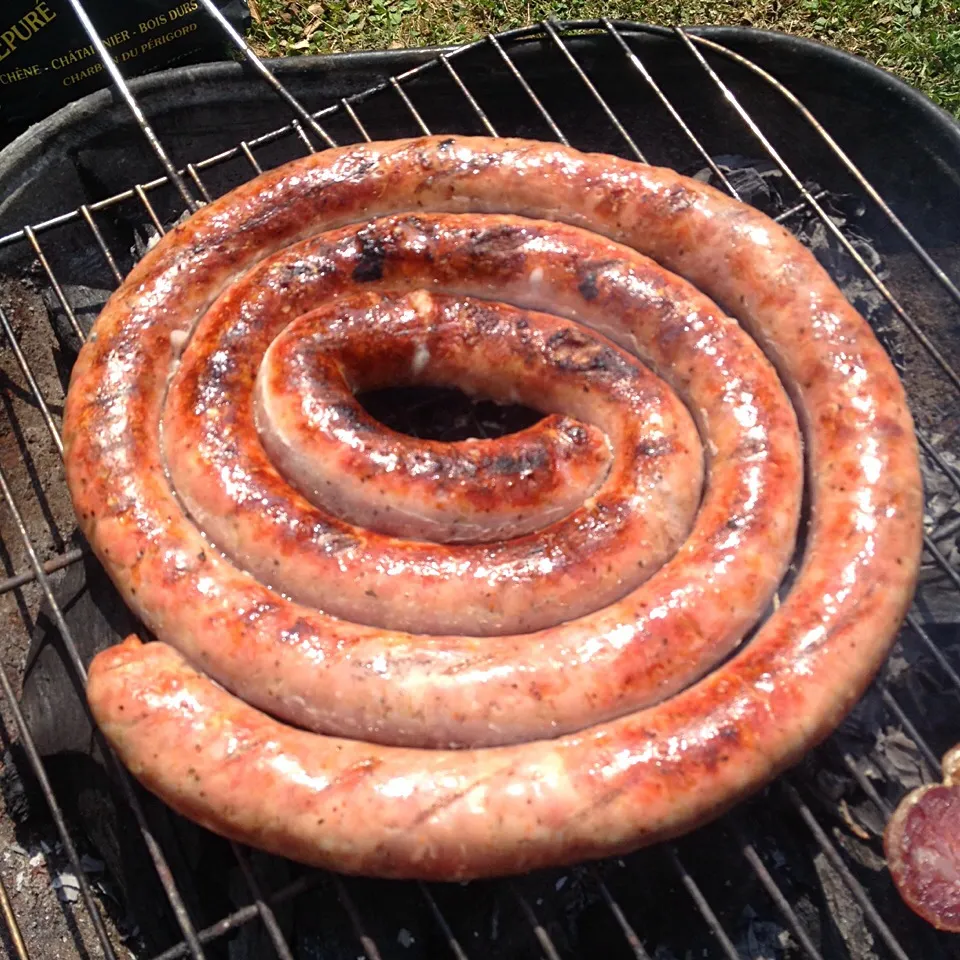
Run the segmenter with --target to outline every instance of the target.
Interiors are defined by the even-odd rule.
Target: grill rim
[[[841,65],[851,71],[851,84],[873,83],[889,97],[905,104],[905,110],[923,117],[960,152],[960,118],[955,118],[921,92],[883,68],[863,58],[812,40],[777,32],[744,27],[700,26],[681,29],[687,35],[712,40],[735,51],[739,44],[758,44],[783,49],[784,54]],[[468,44],[262,59],[272,70],[286,75],[311,74],[322,68],[346,73],[352,69],[386,68],[388,79],[348,96],[348,102],[360,102],[386,89],[392,77],[402,82],[439,62],[442,57],[458,56],[489,41],[485,38]],[[0,150],[0,195],[6,195],[18,187],[4,180],[18,170],[28,170],[47,150],[51,141],[112,107],[122,108],[112,87],[106,87],[67,105],[35,124]],[[142,99],[167,89],[169,84],[188,86],[196,80],[227,80],[244,75],[245,66],[235,61],[214,61],[207,63],[169,69],[130,79],[126,85]],[[621,33],[669,38],[675,35],[670,28],[611,18],[607,20]],[[490,35],[502,43],[537,39],[543,32],[539,24]],[[38,235],[81,216],[79,209],[71,209],[44,221],[28,224]],[[564,31],[579,26],[600,33],[604,20],[552,21]],[[266,131],[248,141],[269,142],[292,131],[291,124]],[[130,195],[126,192],[90,201],[88,207],[95,212]],[[0,249],[25,239],[22,228],[0,236]],[[167,183],[161,175],[141,183],[147,189]],[[211,157],[192,161],[198,169],[204,169]],[[403,68],[396,74],[390,69],[392,64]],[[316,113],[325,113],[337,107],[328,107]]]
[[[713,931],[721,948],[726,956],[736,958],[738,954],[706,899],[700,891],[694,879],[683,864],[676,846],[671,844],[665,847],[668,856],[674,864],[675,869],[682,882],[700,910],[701,915]],[[807,819],[805,811],[813,821],[811,827],[821,848],[828,857],[842,865],[843,859],[799,794],[788,779],[782,782],[781,787],[791,799],[791,803],[803,819]],[[337,877],[332,880],[337,888],[337,894],[350,917],[360,942],[369,957],[379,956],[379,951],[369,936],[364,933],[362,919],[344,882]],[[174,910],[178,913],[185,939],[183,944],[163,954],[163,956],[181,956],[189,952],[195,957],[203,956],[201,941],[206,939],[202,933],[198,936],[189,918],[182,909],[182,901],[177,905],[178,896],[173,899]],[[540,946],[547,956],[560,956],[552,942],[548,933],[539,923],[535,912],[516,885],[511,884],[509,888],[530,922],[532,931]],[[56,290],[56,281],[54,273],[43,260],[42,249],[37,238],[37,233],[66,222],[63,218],[57,218],[46,225],[38,224],[32,228],[28,227],[17,237],[0,238],[0,246],[5,242],[26,241],[40,257],[41,262]],[[579,25],[587,29],[596,29],[597,24],[607,25],[612,24],[615,30],[622,28],[637,29],[641,32],[651,32],[666,36],[676,35],[665,28],[656,28],[611,21],[584,21],[571,23],[561,22],[552,25],[563,33],[569,29],[576,30]],[[907,956],[893,937],[883,920],[874,909],[873,925],[894,956],[903,957]],[[250,916],[260,915],[269,930],[273,925],[268,918],[272,916],[269,905],[260,897],[255,882],[249,885],[255,911]],[[545,24],[508,32],[499,36],[500,40],[526,39],[527,37],[550,36]],[[377,89],[384,89],[389,85],[401,93],[400,83],[431,65],[434,61],[404,73],[401,77],[393,78]],[[50,586],[46,574],[34,553],[31,557],[31,564],[34,568],[34,575],[44,589],[45,593],[49,592]],[[144,207],[154,220],[160,224],[144,190],[148,183],[134,188],[131,193],[140,197]],[[0,472],[0,485],[9,508],[16,512],[16,505],[4,476]],[[196,172],[202,164],[198,163],[187,167],[185,172],[199,189],[203,190],[202,183]],[[89,215],[91,211],[103,208],[95,203],[74,212],[72,219],[82,216],[90,223]],[[867,894],[851,874],[852,883],[848,884],[856,895],[857,887],[866,899],[866,903],[872,905]],[[60,297],[63,305],[76,327],[76,319],[72,314],[68,302],[60,292]],[[922,98],[932,108],[950,119],[951,118],[920,94],[908,87],[916,96]],[[794,913],[791,921],[792,908],[784,917],[792,927],[794,921],[800,922]],[[639,951],[631,944],[636,956],[644,956],[643,947],[639,946]],[[56,439],[56,428],[50,420],[48,428]],[[108,956],[112,955],[109,944],[101,941]],[[474,45],[464,47],[450,48],[455,52],[462,52]],[[940,563],[948,575],[953,572],[945,562]],[[13,585],[9,585],[5,582],[3,592],[13,589]],[[958,140],[960,140],[960,127],[954,123]],[[70,0],[72,6],[79,7],[79,0]],[[891,76],[889,79],[901,86],[906,86]],[[28,553],[32,548],[29,538],[25,537],[28,547]],[[42,394],[36,390],[37,400],[42,401]],[[145,836],[149,845],[151,837],[148,830]],[[934,558],[942,561],[937,552],[933,551]],[[819,44],[814,44],[828,51],[832,49]],[[871,68],[889,77],[880,68]],[[897,704],[890,693],[885,691],[894,704]],[[208,0],[200,0],[204,6],[209,6]],[[684,32],[678,32],[681,42],[684,38]],[[98,911],[89,903],[93,915]],[[0,678],[2,682],[7,679],[5,672]],[[706,28],[718,30],[728,30],[732,28]],[[922,737],[918,737],[918,743],[924,744]],[[815,952],[808,952],[809,956],[818,956]],[[59,612],[55,602],[53,606],[55,612]],[[415,121],[417,118],[416,111],[412,110]],[[29,378],[29,372],[24,368],[24,373]],[[79,664],[81,676],[83,671],[82,664]],[[954,383],[960,390],[960,381]],[[405,96],[408,106],[413,107]],[[850,59],[859,59],[839,54]],[[438,62],[444,62],[442,55]],[[238,857],[242,868],[242,858]],[[790,903],[784,901],[788,909]],[[477,45],[488,41],[481,40]],[[796,41],[809,44],[809,41]],[[97,97],[101,94],[93,94],[92,97]],[[783,35],[772,34],[778,38]],[[268,900],[273,900],[278,894],[275,895]],[[308,146],[310,141],[304,138]],[[237,915],[244,911],[236,911]],[[57,561],[48,561],[49,564]],[[897,710],[902,712],[898,705]],[[689,32],[694,36],[694,31]]]

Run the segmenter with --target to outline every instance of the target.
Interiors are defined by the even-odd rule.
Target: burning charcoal
[[[749,960],[781,960],[785,947],[789,941],[789,936],[784,928],[777,923],[760,919],[754,909],[748,905],[744,909],[740,924],[744,929],[737,941],[736,946],[739,954]]]
[[[817,786],[826,799],[835,803],[841,799],[849,787],[849,779],[826,768],[821,768],[817,774]]]
[[[715,162],[744,201],[757,206],[770,202],[773,196],[770,181],[781,178],[783,174],[769,162],[751,160],[745,157],[721,155],[715,158]],[[693,176],[694,178],[719,186],[718,179],[709,168],[704,168]]]
[[[675,952],[665,945],[659,945],[655,950],[652,956],[653,960],[681,960]]]
[[[898,643],[890,655],[882,670],[881,677],[887,685],[895,684],[902,678],[907,677],[918,657],[914,655],[910,659],[905,655],[903,645]]]
[[[93,874],[103,872],[105,863],[87,854],[83,854],[80,860],[81,867],[85,873]]]
[[[25,760],[20,749],[4,750],[0,764],[0,790],[2,794],[6,813],[15,824],[22,824],[27,821],[35,807],[31,807],[31,793],[19,774],[19,769],[26,769],[23,765]]]
[[[859,813],[855,815],[851,805],[845,799],[841,799],[838,806],[838,810],[846,826],[855,837],[861,840],[866,841],[882,833],[882,825],[878,817],[868,818],[869,824],[865,825],[861,821]],[[868,814],[876,808],[867,804],[865,808]]]
[[[878,757],[878,762],[888,776],[896,779],[908,789],[919,786],[924,782],[922,754],[916,744],[904,733],[897,729],[890,729],[878,733],[875,752]]]
[[[134,228],[133,242],[129,251],[134,263],[138,261],[159,242],[161,235],[152,222],[146,221]],[[191,212],[186,210],[177,217],[163,224],[165,234],[174,227],[188,220]]]
[[[69,381],[69,375],[81,346],[81,342],[61,301],[51,289],[47,288],[43,291],[43,299],[61,350],[55,357],[62,384],[65,389]],[[70,284],[65,284],[61,289],[66,300],[69,305],[80,328],[85,335],[89,332],[97,316],[109,298],[111,291],[103,289]]]
[[[717,165],[742,200],[756,207],[771,216],[775,216],[786,209],[779,187],[783,177],[783,172],[770,161],[731,155],[719,155],[714,159]],[[693,174],[694,178],[724,190],[723,184],[708,166]]]
[[[80,883],[75,874],[65,870],[53,879],[52,886],[56,890],[58,898],[62,901],[73,903],[79,899],[80,895]]]
[[[874,745],[877,731],[887,722],[887,713],[878,689],[874,684],[856,705],[845,720],[835,735],[845,748],[854,753],[859,753]]]
[[[824,951],[828,955],[850,956],[851,960],[881,960],[874,947],[875,940],[861,908],[846,885],[822,853],[814,856],[814,864],[821,881],[823,893],[830,910],[830,925],[826,930],[828,941],[836,945],[832,951]]]
[[[921,459],[926,496],[926,507],[924,519],[925,531],[930,535],[948,565],[954,569],[960,568],[960,496],[951,476],[938,464],[930,456]],[[928,591],[934,589],[951,599],[955,598],[956,593],[942,565],[930,558],[921,568],[921,586]],[[947,439],[940,433],[931,434],[930,441],[940,458],[953,473],[955,477],[960,476],[960,460],[953,451]]]

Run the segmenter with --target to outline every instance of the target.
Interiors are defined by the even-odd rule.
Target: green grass
[[[960,0],[618,0],[558,0],[554,3],[537,0],[368,0],[250,0],[253,22],[250,38],[259,54],[275,56],[464,42],[498,30],[530,24],[548,16],[573,19],[606,16],[667,25],[723,24],[772,29],[815,39],[866,57],[910,83],[960,117]]]

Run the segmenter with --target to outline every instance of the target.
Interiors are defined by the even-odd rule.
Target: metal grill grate
[[[231,845],[250,903],[204,929],[197,929],[181,895],[169,852],[154,834],[137,790],[118,768],[117,774],[183,938],[159,956],[202,958],[243,925],[259,922],[275,955],[284,960],[296,954],[285,936],[281,913],[291,904],[310,897],[331,938],[315,956],[443,956],[539,956],[560,960],[602,941],[613,955],[653,960],[674,956],[660,938],[663,903],[682,918],[705,957],[766,958],[755,934],[757,917],[781,930],[777,957],[882,957],[920,960],[959,955],[956,944],[921,927],[895,899],[880,865],[870,878],[821,809],[816,777],[823,771],[846,771],[884,821],[893,805],[871,753],[833,741],[817,752],[815,769],[801,769],[712,827],[684,840],[620,861],[468,888],[363,882],[290,867],[285,885],[266,884],[264,859]],[[642,141],[642,127],[619,115],[607,90],[610,80],[585,62],[578,37],[603,45],[604,56],[627,63],[639,96],[669,115],[686,150],[723,189],[739,198],[730,166],[718,159],[732,131],[780,171],[790,198],[777,218],[788,226],[814,216],[867,284],[883,299],[910,344],[920,375],[933,368],[943,382],[943,408],[960,405],[960,378],[942,338],[900,301],[852,232],[828,206],[830,182],[853,190],[921,264],[927,282],[960,307],[959,289],[828,133],[785,86],[747,58],[705,36],[608,20],[572,23],[548,22],[439,53],[436,58],[312,114],[277,80],[207,0],[202,5],[294,116],[289,124],[183,166],[175,165],[106,52],[79,0],[69,0],[164,171],[161,175],[0,237],[0,251],[22,249],[54,296],[72,333],[82,341],[84,326],[58,275],[48,240],[67,228],[83,230],[117,285],[122,279],[122,257],[110,249],[102,224],[115,208],[137,204],[159,234],[181,214],[294,153],[379,137],[434,132],[431,103],[417,85],[427,75],[460,104],[463,119],[456,132],[553,138],[582,148],[596,145],[645,162],[658,147]],[[54,517],[47,518],[54,546],[31,539],[25,514],[38,506],[16,495],[8,464],[0,466],[0,493],[21,543],[3,546],[10,576],[0,581],[0,594],[18,598],[24,631],[32,624],[21,590],[31,583],[48,606],[76,676],[85,679],[83,660],[55,594],[53,574],[85,558],[84,547],[67,548]],[[790,863],[768,838],[785,833],[796,838],[794,858],[805,857],[842,887],[866,924],[860,947],[826,937],[797,896]],[[0,684],[21,743],[53,818],[103,957],[116,957],[99,899],[82,870],[79,854],[16,699],[14,680],[0,661]],[[703,115],[669,97],[637,50],[636,39],[654,35],[688,59],[689,81],[701,98],[718,98],[725,105],[727,129],[702,128]],[[951,732],[960,740],[960,725],[931,734],[895,678],[884,677],[876,685],[889,722],[917,744],[929,779]],[[796,109],[797,137],[816,138],[831,167],[795,170],[763,130],[763,98],[780,98]],[[37,409],[54,448],[62,454],[57,409],[15,330],[16,324],[0,307],[0,326],[23,382],[5,381],[2,390],[19,394]],[[918,606],[910,615],[896,650],[908,660],[929,658],[943,687],[960,694],[960,664],[931,628],[929,611]],[[540,55],[562,58],[570,85],[563,90],[535,90],[516,51],[534,46]],[[521,126],[501,119],[478,64],[511,79],[527,117]],[[925,539],[927,573],[960,590],[960,577],[943,546],[956,531],[933,526]],[[920,427],[926,470],[945,481],[960,504],[960,476],[927,422]],[[0,904],[9,932],[8,951],[20,958],[29,956],[7,888],[0,875]],[[461,921],[465,901],[484,902],[491,930],[466,929]],[[750,889],[752,917],[731,908],[730,885]],[[588,903],[574,934],[563,916],[573,899]],[[521,931],[519,945],[508,949],[495,928],[500,924]],[[5,408],[11,430],[19,431],[12,399]],[[752,78],[749,94],[741,93],[732,76]],[[36,490],[63,480],[35,476]],[[10,556],[24,557],[24,567],[11,569]],[[877,901],[877,885],[888,888],[882,907]]]

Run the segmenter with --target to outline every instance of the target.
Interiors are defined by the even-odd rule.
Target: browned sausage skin
[[[464,877],[513,872],[632,848],[689,829],[759,786],[829,732],[860,694],[883,659],[912,594],[920,548],[921,492],[915,442],[902,388],[880,345],[808,252],[762,215],[672,172],[529,142],[432,138],[331,151],[274,172],[209,207],[157,245],[109,304],[75,370],[66,416],[69,480],[83,528],[128,600],[153,590],[139,608],[152,629],[252,703],[307,726],[396,743],[507,743],[566,728],[566,737],[465,751],[411,749],[344,740],[285,728],[212,684],[163,644],[127,645],[101,655],[92,666],[89,695],[97,720],[136,775],[174,806],[221,832],[309,862],[384,876]],[[731,343],[737,366],[715,361],[715,391],[748,434],[721,431],[729,457],[712,449],[706,498],[690,539],[660,572],[618,604],[634,602],[631,640],[618,649],[604,610],[550,630],[557,645],[520,646],[498,636],[496,668],[509,670],[523,652],[538,681],[515,690],[469,659],[470,637],[405,637],[355,625],[335,638],[361,666],[385,655],[399,668],[374,694],[392,698],[386,718],[363,696],[376,671],[327,671],[311,626],[275,632],[277,609],[247,575],[202,549],[203,539],[174,505],[163,473],[157,432],[172,345],[204,314],[193,340],[216,339],[216,312],[250,306],[253,287],[275,304],[292,303],[337,254],[344,266],[418,285],[415,250],[449,243],[443,264],[468,266],[469,289],[436,284],[451,293],[483,296],[488,282],[502,299],[583,321],[642,355],[687,400],[702,429],[708,408],[692,400],[718,346]],[[804,560],[790,594],[744,649],[717,671],[657,705],[621,716],[685,685],[731,648],[728,620],[757,615],[781,574],[796,523],[797,432],[776,385],[725,316],[686,284],[613,242],[602,258],[576,256],[583,231],[553,226],[564,238],[511,217],[474,223],[480,245],[460,241],[470,218],[395,217],[372,235],[351,227],[277,255],[227,290],[236,272],[321,229],[402,209],[494,211],[574,223],[634,248],[682,275],[732,312],[772,357],[797,403],[809,444],[812,514]],[[705,592],[645,617],[635,598],[680,576],[688,592],[697,560],[710,567]],[[327,710],[296,702],[325,678],[348,681],[349,694]],[[665,648],[695,667],[659,678],[670,661],[650,648],[665,615]],[[250,665],[292,650],[281,672],[253,677]],[[518,257],[535,249],[541,274],[516,277]],[[317,663],[308,688],[297,687],[296,658]],[[444,694],[479,702],[476,716],[457,714]],[[436,665],[449,656],[462,659],[442,684]],[[716,481],[727,461],[740,464],[740,480]],[[191,633],[189,609],[209,642]],[[735,564],[737,576],[716,589]]]
[[[493,302],[440,296],[421,290],[405,295],[363,293],[341,297],[287,325],[266,351],[257,376],[254,405],[258,435],[273,464],[315,505],[359,527],[397,537],[443,543],[495,542],[529,534],[573,513],[604,484],[622,483],[624,470],[635,471],[620,495],[644,497],[636,487],[655,466],[672,474],[659,483],[666,492],[684,484],[698,497],[702,459],[694,425],[678,400],[632,356],[580,326]],[[364,410],[354,395],[386,386],[425,385],[452,387],[505,404],[518,403],[561,411],[503,440],[469,439],[454,443],[415,440],[383,427]],[[633,515],[633,542],[641,541],[652,518],[677,505],[675,500]],[[569,416],[590,397],[588,414],[598,420],[598,426]],[[663,447],[657,459],[633,454],[641,444]],[[696,504],[691,496],[685,523],[690,524]],[[614,445],[620,456],[614,468]]]
[[[801,461],[796,419],[774,371],[750,338],[706,298],[644,257],[581,229],[511,216],[422,215],[393,217],[318,235],[264,259],[227,290],[200,320],[171,382],[164,420],[167,463],[160,457],[156,406],[166,381],[124,396],[105,416],[94,378],[88,410],[100,429],[76,435],[92,455],[86,468],[74,459],[74,477],[102,486],[86,503],[108,502],[115,484],[134,492],[138,509],[100,518],[96,539],[113,553],[112,574],[151,629],[235,693],[275,716],[321,732],[417,746],[491,745],[572,731],[661,699],[703,674],[737,643],[768,602],[790,557],[799,513]],[[615,499],[598,522],[555,524],[534,536],[479,549],[394,540],[346,526],[297,496],[266,456],[257,438],[251,399],[261,357],[282,323],[353,284],[359,268],[366,276],[371,247],[377,251],[377,283],[497,297],[579,319],[640,353],[675,387],[700,422],[708,447],[710,479],[693,529],[678,552],[653,577],[616,602],[637,552],[606,531],[623,529]],[[373,628],[363,623],[461,617],[466,609],[471,634],[430,636]],[[125,339],[98,347],[137,365],[141,386],[156,376],[160,343]],[[671,532],[698,489],[699,471],[679,480],[664,462],[672,508],[655,519]],[[584,592],[576,558],[614,573],[607,591]],[[537,632],[488,636],[507,614],[530,630],[546,619],[576,618]],[[176,323],[185,308],[177,285],[164,273],[155,281]],[[114,420],[124,427],[151,423],[124,445],[97,446]],[[311,588],[329,591],[324,613],[287,599]],[[180,508],[181,501],[217,547],[259,576],[260,583],[215,552]],[[642,444],[635,453],[658,460],[673,449]],[[195,297],[203,276],[194,268],[187,294]],[[142,315],[149,325],[161,311],[154,306]],[[129,313],[116,326],[140,325]],[[128,308],[118,295],[118,315]]]
[[[458,328],[445,342],[457,359],[457,379],[468,388],[506,397],[521,390],[543,410],[572,414],[586,429],[602,427],[615,455],[612,468],[595,491],[551,523],[545,513],[533,533],[483,546],[438,546],[423,528],[420,540],[403,542],[337,523],[324,508],[319,490],[312,507],[292,496],[283,473],[291,458],[263,422],[265,392],[252,390],[273,366],[277,347],[294,342],[305,350],[308,314],[274,341],[299,305],[329,298],[353,273],[339,268],[340,243],[320,255],[328,264],[315,281],[306,281],[280,306],[276,279],[295,259],[309,270],[318,260],[317,252],[299,244],[255,270],[205,317],[172,381],[163,419],[166,460],[175,489],[198,525],[238,564],[300,603],[356,623],[421,633],[480,636],[533,631],[604,608],[650,577],[676,549],[691,527],[701,494],[702,460],[696,429],[686,408],[665,385],[610,342],[576,324],[474,298],[451,298],[421,290],[397,303],[410,358],[440,349],[439,328]],[[356,375],[362,367],[370,380],[387,375],[394,358],[377,353],[390,350],[390,308],[368,296],[357,299],[334,298],[321,310],[354,345],[349,367]],[[350,452],[337,479],[340,493],[376,511],[382,500],[356,456],[361,438],[352,422],[345,436],[341,421],[332,440]],[[383,269],[383,282],[427,285],[457,233],[449,228],[427,251]],[[384,469],[381,449],[381,483],[399,487],[418,518],[430,514],[440,487],[439,477],[417,487]],[[270,378],[274,402],[290,391],[290,369]],[[349,640],[350,630],[322,617],[317,631]],[[288,399],[300,413],[316,399],[308,385]],[[405,445],[419,452],[415,469],[429,466],[431,449],[411,440]],[[261,402],[260,442],[254,424],[254,394]],[[504,641],[484,644],[491,665]],[[488,444],[508,459],[511,441]],[[538,517],[537,506],[521,494],[520,505]],[[228,317],[239,314],[245,319],[239,334]],[[316,430],[307,430],[301,440],[312,448]],[[559,633],[585,632],[585,624]]]

